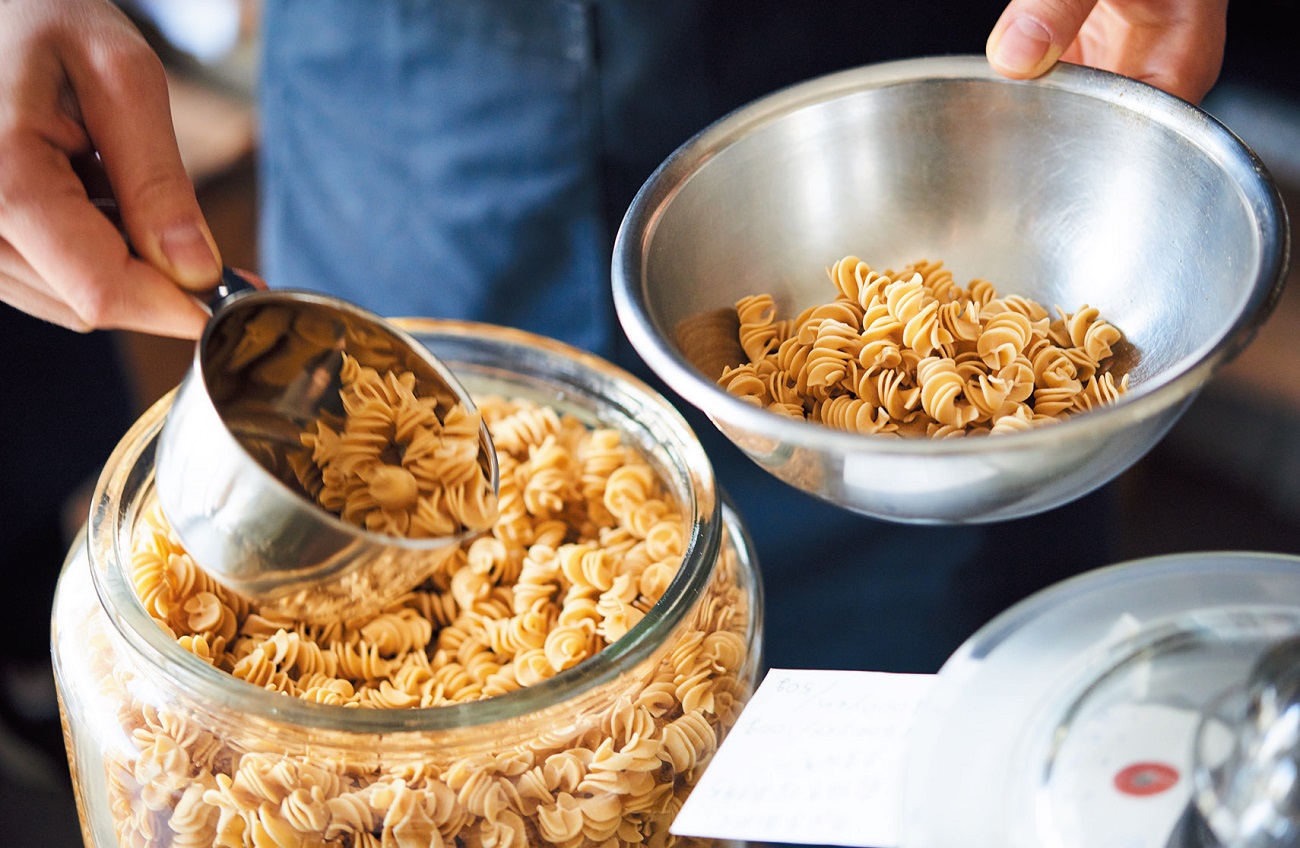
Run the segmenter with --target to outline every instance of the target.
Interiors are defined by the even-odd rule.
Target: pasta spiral
[[[898,271],[877,272],[855,255],[842,258],[826,270],[834,289],[833,301],[807,309],[794,319],[779,319],[771,295],[750,295],[736,302],[739,339],[749,360],[723,367],[716,384],[748,403],[788,416],[815,421],[837,429],[888,436],[958,437],[969,434],[1018,432],[1114,402],[1128,390],[1128,377],[1111,371],[1113,351],[1124,337],[1088,305],[1052,321],[1043,305],[1019,295],[999,296],[989,281],[975,278],[963,289],[942,262],[920,260]]]
[[[136,524],[130,575],[151,616],[193,654],[234,677],[304,701],[363,709],[402,709],[466,703],[544,681],[589,659],[637,625],[667,588],[681,564],[689,528],[655,469],[614,430],[589,430],[564,415],[539,413],[531,403],[483,397],[479,408],[501,451],[503,507],[489,534],[467,543],[420,586],[364,619],[308,625],[264,613],[210,580],[183,551],[155,503]],[[358,846],[675,844],[667,825],[731,724],[752,681],[746,597],[735,579],[735,551],[727,544],[716,566],[714,579],[670,649],[603,714],[569,718],[515,743],[447,758],[437,749],[412,757],[377,755],[332,761],[319,741],[308,743],[307,754],[289,754],[278,737],[233,743],[174,708],[155,709],[136,702],[129,669],[116,669],[103,681],[120,699],[119,717],[136,745],[108,756],[104,767],[121,844],[148,846]],[[374,396],[402,391],[403,382],[384,380],[357,395],[366,415],[398,434],[418,431],[420,416],[375,413]],[[378,441],[359,440],[340,474],[374,463]],[[373,495],[381,511],[398,496],[385,490]],[[507,492],[518,492],[518,510],[508,504]]]
[[[344,413],[340,422],[326,414],[300,438],[310,460],[299,456],[291,462],[302,486],[319,504],[347,521],[374,532],[403,537],[432,537],[452,535],[463,528],[481,530],[490,527],[496,516],[497,504],[485,470],[479,462],[479,418],[458,403],[439,417],[436,399],[418,396],[415,374],[408,371],[377,372],[344,352],[340,392]]]

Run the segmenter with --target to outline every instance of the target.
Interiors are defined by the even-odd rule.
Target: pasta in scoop
[[[418,396],[412,371],[376,371],[344,353],[340,375],[343,416],[322,417],[301,439],[306,451],[290,458],[299,483],[316,502],[348,522],[378,533],[404,537],[425,538],[454,535],[464,530],[488,530],[497,516],[497,500],[485,469],[479,461],[480,416],[458,403],[439,416],[436,399]]]

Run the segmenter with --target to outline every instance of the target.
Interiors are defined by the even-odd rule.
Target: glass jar
[[[433,350],[477,397],[491,394],[536,401],[597,427],[615,428],[655,467],[688,524],[682,565],[658,602],[624,635],[593,657],[536,684],[476,702],[412,709],[361,709],[304,700],[268,691],[214,667],[180,645],[145,611],[128,572],[134,533],[153,506],[153,453],[171,398],[161,400],[125,435],[101,476],[89,525],[67,558],[56,598],[52,630],[55,673],[78,807],[86,846],[439,846],[691,844],[668,833],[669,823],[752,691],[760,667],[761,589],[752,550],[737,516],[716,496],[710,463],[688,426],[665,400],[611,364],[546,338],[487,325],[415,319],[402,325]]]

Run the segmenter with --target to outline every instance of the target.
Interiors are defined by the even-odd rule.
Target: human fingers
[[[220,273],[220,255],[199,207],[191,183],[180,156],[171,119],[166,78],[160,61],[133,29],[126,27],[99,27],[64,48],[64,64],[79,113],[112,187],[125,228],[137,253],[184,288],[201,291],[215,286]]]
[[[82,318],[68,303],[49,294],[41,284],[30,266],[26,266],[12,249],[3,244],[0,248],[0,301],[32,316],[77,332],[88,332],[99,327]],[[169,317],[159,320],[152,320],[148,310],[130,317],[122,323],[121,328],[141,331],[154,335],[176,335],[187,338],[195,334],[188,331],[176,332],[182,327],[175,318]],[[10,263],[12,257],[17,257],[18,262]]]
[[[4,279],[0,293],[16,305],[73,328],[120,327],[180,336],[196,336],[207,313],[175,284],[194,281],[205,275],[181,274],[179,282],[167,278],[176,271],[159,256],[161,239],[139,238],[146,254],[162,271],[131,255],[118,231],[92,205],[72,164],[87,160],[100,143],[85,126],[83,111],[97,115],[97,128],[118,151],[111,158],[135,210],[143,210],[128,226],[146,228],[137,222],[153,213],[178,220],[198,213],[188,181],[165,150],[175,147],[170,125],[159,129],[159,101],[166,107],[165,90],[157,81],[161,73],[139,34],[117,8],[105,0],[5,0],[0,5],[0,240]],[[136,190],[146,159],[162,161],[164,178],[153,181],[154,187],[182,183],[177,191],[154,190],[150,202],[138,199],[151,193]],[[216,259],[204,226],[207,258],[215,281]],[[125,80],[138,77],[155,82],[130,91]],[[145,137],[160,132],[166,137],[161,146]],[[134,150],[126,143],[141,131]],[[137,103],[141,91],[147,104]]]
[[[31,284],[35,273],[8,244],[0,242],[0,300],[32,316],[71,329],[84,332],[90,329],[68,305],[48,294],[41,286]]]
[[[0,196],[6,200],[0,208],[0,272],[8,279],[0,295],[19,308],[37,310],[34,314],[78,331],[99,328],[131,329],[155,334],[191,338],[198,336],[209,314],[186,292],[156,268],[132,255],[115,226],[90,203],[67,162],[59,153],[35,144],[8,147],[25,166],[20,169],[0,169]]]
[[[1073,42],[1097,4],[1097,0],[1010,0],[991,32],[986,44],[986,55],[993,68],[1004,75],[1016,79],[1025,79],[1039,76],[1051,68]]]
[[[1226,36],[1227,0],[1101,0],[1074,43],[1062,56],[1066,60],[1103,68],[1146,82],[1194,103],[1199,102],[1215,83],[1221,70]]]
[[[1112,71],[1153,85],[1195,103],[1207,93],[1217,79],[1222,64],[1228,0],[1011,0],[991,33],[985,49],[992,67],[1011,78],[1031,78],[1045,72],[1060,59]]]

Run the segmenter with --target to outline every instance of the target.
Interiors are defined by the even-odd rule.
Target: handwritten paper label
[[[675,820],[671,832],[684,836],[776,842],[886,848],[898,845],[904,750],[911,721],[934,680],[932,675],[845,671],[773,669],[768,673]]]

